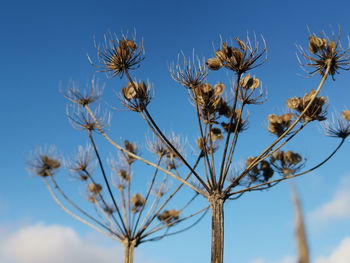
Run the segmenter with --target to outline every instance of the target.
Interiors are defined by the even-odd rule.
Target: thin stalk
[[[228,196],[230,196],[241,193],[246,191],[250,191],[254,189],[259,188],[259,189],[256,190],[260,190],[260,186],[264,186],[265,185],[274,183],[279,182],[284,180],[294,178],[303,175],[312,171],[318,168],[324,164],[331,158],[334,156],[334,155],[340,148],[344,142],[345,140],[345,138],[343,138],[340,143],[336,148],[327,158],[317,165],[305,171],[298,174],[293,175],[285,177],[278,179],[273,180],[266,182],[253,186],[237,191],[229,194]]]
[[[43,177],[44,182],[48,189],[52,197],[59,206],[67,213],[77,220],[87,225],[101,233],[114,239],[120,242],[120,236],[116,233],[107,228],[112,234],[108,233],[92,224],[83,219],[72,212],[63,205],[58,199],[54,193],[50,185],[47,181],[46,178]]]
[[[104,132],[101,126],[95,116],[91,110],[88,105],[85,105],[86,110],[87,110],[91,117],[94,121],[99,131],[104,138],[110,143],[119,150],[127,154],[136,159],[141,161],[146,164],[152,166],[169,175],[175,179],[181,182],[204,196],[207,197],[207,193],[206,193],[190,184],[182,179],[182,178],[177,176],[165,169],[133,153],[127,150],[116,143]]]
[[[125,225],[123,220],[116,202],[113,194],[109,185],[109,183],[106,176],[102,162],[96,146],[90,130],[89,131],[89,137],[94,149],[96,156],[98,160],[101,171],[105,182],[110,196],[117,212],[122,224],[122,226],[126,233],[128,233],[128,229]]]

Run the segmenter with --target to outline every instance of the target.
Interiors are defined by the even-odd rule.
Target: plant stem
[[[211,263],[223,263],[224,238],[224,213],[223,209],[224,199],[219,196],[214,194],[214,195],[210,196],[209,199],[211,210],[212,229],[211,250]]]

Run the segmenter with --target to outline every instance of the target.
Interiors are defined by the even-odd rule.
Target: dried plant
[[[308,90],[303,97],[296,96],[286,100],[287,111],[281,115],[272,113],[267,116],[268,122],[267,130],[275,136],[270,142],[258,142],[267,144],[266,148],[260,153],[252,149],[252,157],[248,157],[244,165],[234,171],[232,167],[240,134],[248,128],[248,107],[263,104],[265,91],[259,78],[252,74],[252,70],[266,62],[267,45],[261,36],[263,45],[260,47],[256,35],[253,42],[248,36],[244,41],[236,37],[230,41],[221,41],[219,49],[215,51],[215,57],[207,59],[206,63],[195,58],[194,52],[191,59],[183,54],[179,55],[177,63],[170,68],[170,74],[175,81],[186,88],[191,102],[194,107],[199,136],[195,142],[199,150],[196,160],[190,165],[191,160],[183,152],[184,143],[166,135],[153,118],[148,106],[152,101],[149,84],[132,78],[130,70],[138,67],[143,59],[143,44],[137,46],[135,40],[129,41],[124,35],[121,40],[106,39],[102,49],[96,45],[101,69],[112,77],[117,76],[125,78],[124,86],[119,93],[122,103],[127,109],[137,112],[147,123],[157,140],[148,144],[149,149],[158,156],[158,162],[152,162],[140,156],[135,146],[129,142],[122,145],[113,140],[107,133],[89,103],[79,103],[80,100],[70,100],[81,105],[91,118],[98,132],[110,143],[121,152],[127,167],[118,172],[118,188],[121,193],[121,203],[129,204],[119,206],[113,202],[121,222],[128,222],[127,226],[119,226],[118,235],[125,239],[127,232],[123,233],[133,221],[127,218],[134,214],[141,213],[149,195],[144,196],[137,194],[131,198],[129,193],[131,178],[130,168],[137,159],[146,164],[165,174],[165,181],[170,177],[189,187],[208,200],[211,211],[212,229],[211,263],[223,263],[224,235],[224,202],[242,197],[247,192],[264,190],[275,186],[282,181],[306,174],[325,164],[340,148],[349,134],[350,113],[346,110],[342,114],[343,120],[338,119],[325,126],[327,135],[339,138],[340,142],[334,151],[316,165],[307,169],[305,159],[300,154],[285,148],[288,143],[307,126],[327,119],[327,99],[319,94],[329,76],[333,78],[335,74],[349,67],[349,48],[343,49],[340,43],[340,30],[336,41],[333,33],[331,41],[323,34],[319,37],[310,34],[308,52],[299,46],[300,54],[307,62],[300,62],[302,67],[313,67],[309,76],[320,75],[321,79],[317,88]],[[162,207],[152,214],[168,227],[181,220],[182,210],[166,209]],[[206,78],[209,73],[224,69],[232,74],[234,82],[226,85],[222,82],[211,84]],[[165,183],[161,181],[156,192],[156,200],[167,194]],[[92,131],[87,129],[102,171],[101,161],[92,138]],[[103,189],[97,189],[98,194],[103,193]],[[155,186],[153,179],[151,185]],[[94,200],[99,200],[97,195]]]
[[[104,135],[110,122],[109,114],[100,115],[99,106],[94,110],[90,110],[91,105],[95,100],[96,89],[87,86],[85,91],[79,91],[76,85],[70,87],[65,96],[75,105],[66,108],[68,117],[74,127],[85,131],[91,142],[85,148],[79,146],[78,153],[75,158],[64,162],[69,174],[80,181],[85,189],[85,198],[94,210],[94,214],[80,202],[74,201],[66,194],[55,178],[55,174],[61,166],[62,160],[56,157],[53,149],[46,150],[38,150],[32,154],[29,168],[33,174],[42,177],[52,197],[65,211],[76,219],[123,244],[125,248],[124,263],[133,263],[134,248],[145,242],[159,240],[167,236],[182,232],[196,225],[208,210],[208,206],[200,209],[192,206],[192,212],[183,211],[198,197],[198,193],[194,193],[187,203],[178,209],[169,208],[169,203],[181,189],[183,185],[189,179],[191,172],[180,184],[170,187],[169,176],[170,170],[178,173],[177,169],[180,164],[176,154],[170,149],[161,149],[162,143],[156,140],[148,141],[149,148],[156,153],[157,163],[154,167],[153,176],[149,178],[150,182],[144,193],[132,191],[132,184],[136,176],[132,176],[132,171],[137,164],[136,160],[145,160],[140,157],[140,152],[136,144],[124,139],[123,147],[118,150],[118,160],[111,158],[108,162],[112,177],[107,178],[107,171],[94,139],[95,133]],[[168,140],[183,154],[185,141],[171,133]],[[160,167],[161,162],[165,165],[166,169]],[[98,164],[99,171],[96,171],[96,164]],[[191,219],[187,224],[183,223]]]

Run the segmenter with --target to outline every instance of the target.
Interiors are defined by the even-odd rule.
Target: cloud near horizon
[[[0,262],[5,263],[63,263],[61,262],[70,263],[123,263],[123,247],[120,245],[104,245],[99,242],[88,237],[80,237],[72,228],[60,225],[52,225],[48,226],[40,223],[33,225],[25,226],[12,232],[6,232],[3,228],[0,232],[2,236],[0,240]],[[138,262],[147,262],[139,260]]]
[[[309,222],[313,223],[308,225],[324,225],[329,223],[333,221],[345,219],[350,219],[350,175],[342,177],[340,183],[333,196],[329,201],[321,205],[312,211],[308,213],[307,218]]]
[[[337,247],[334,248],[332,252],[328,255],[321,255],[317,256],[316,260],[313,260],[310,262],[315,263],[349,263],[350,255],[350,237],[345,237],[340,243]],[[293,263],[297,262],[297,261],[296,257],[289,256],[285,256],[282,260],[272,262],[275,263]],[[252,263],[267,263],[269,262],[263,259],[256,259],[251,262]]]

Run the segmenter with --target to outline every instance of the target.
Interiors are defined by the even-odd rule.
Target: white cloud
[[[315,260],[314,263],[349,263],[350,257],[350,237],[348,237],[344,239],[343,240],[337,248],[327,257],[321,257]]]
[[[338,247],[335,248],[330,254],[331,255],[323,256],[318,256],[316,260],[312,261],[314,263],[349,263],[350,255],[350,237],[345,237],[341,242]],[[282,259],[283,260],[277,261],[273,262],[275,263],[293,263],[297,262],[296,257],[287,256]],[[266,263],[268,262],[262,259],[257,259],[251,262],[252,263]]]
[[[59,225],[46,226],[42,224],[35,224],[37,225],[25,226],[11,233],[8,233],[0,239],[0,262],[5,263],[63,263],[61,262],[70,263],[123,263],[123,249],[121,245],[113,245],[108,246],[104,245],[99,242],[87,237],[81,238],[72,228]]]
[[[308,220],[313,223],[311,225],[319,224],[323,225],[332,221],[337,220],[346,219],[350,219],[350,176],[342,178],[340,185],[331,199],[327,202],[321,205],[312,211],[308,213]]]

